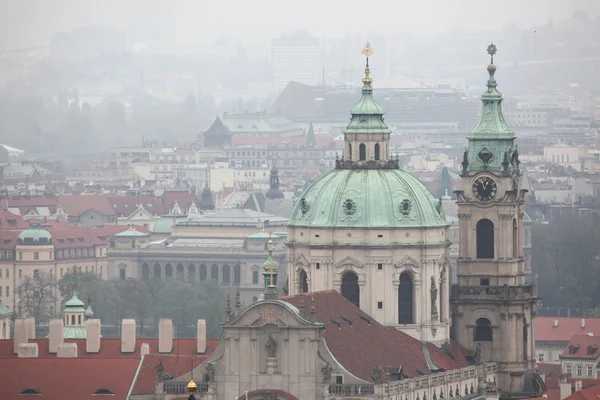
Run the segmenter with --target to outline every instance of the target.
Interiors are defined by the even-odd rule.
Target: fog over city
[[[37,396],[43,399],[79,400],[99,396],[130,400],[349,400],[597,400],[600,395],[600,0],[407,1],[309,0],[298,2],[267,0],[0,0],[0,375],[0,400]]]

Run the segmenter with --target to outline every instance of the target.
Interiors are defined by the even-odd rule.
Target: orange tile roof
[[[112,216],[116,214],[105,195],[70,195],[68,196],[57,196],[58,202],[62,205],[65,212],[70,216],[79,216],[89,210],[95,210],[107,216]]]
[[[573,336],[578,335],[584,335],[590,332],[597,336],[600,336],[600,318],[588,318],[584,319],[585,323],[585,327],[581,328],[582,322],[582,318],[550,317],[536,317],[534,320],[534,329],[535,341],[547,341],[566,342],[570,341]],[[555,321],[558,321],[558,326],[554,326]]]
[[[575,335],[571,339],[561,355],[561,358],[576,359],[598,359],[600,356],[600,336]]]
[[[567,397],[565,400],[598,400],[600,397],[600,386],[593,386],[576,392]]]
[[[376,366],[384,366],[396,368],[402,367],[403,374],[407,377],[415,377],[431,374],[423,347],[419,341],[391,327],[385,327],[359,309],[335,290],[329,290],[320,292],[308,293],[301,295],[284,297],[280,299],[299,307],[301,299],[304,299],[306,314],[313,298],[316,310],[315,320],[325,325],[324,337],[329,349],[336,359],[350,372],[361,379],[372,381],[371,375]],[[432,360],[437,367],[449,370],[465,367],[469,365],[458,344],[453,344],[450,349],[452,356],[445,350],[429,345],[428,349]]]

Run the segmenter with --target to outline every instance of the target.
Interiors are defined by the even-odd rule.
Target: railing
[[[188,382],[163,382],[163,392],[167,394],[188,394],[187,386]],[[208,383],[197,383],[197,392],[204,393],[208,392]]]
[[[150,248],[113,248],[108,250],[108,255],[112,255],[122,253],[139,253],[140,255],[149,254],[183,253],[184,254],[189,253],[198,254],[199,252],[206,253],[240,254],[246,255],[256,253],[251,250],[249,251],[244,248],[230,249],[232,248],[221,248],[217,247],[213,248],[209,247],[195,247],[192,246],[188,247],[172,247]],[[284,251],[274,251],[274,256],[286,254]]]
[[[470,298],[484,296],[487,298],[508,299],[528,299],[536,296],[534,285],[527,285],[511,286],[507,285],[501,286],[486,286],[474,285],[470,286],[460,285],[452,286],[452,294],[454,298],[466,297]]]
[[[363,385],[343,384],[329,384],[329,395],[348,396],[354,396],[375,395],[375,385],[371,385],[367,384]]]

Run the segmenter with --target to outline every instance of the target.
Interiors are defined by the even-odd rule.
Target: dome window
[[[343,209],[346,215],[352,215],[355,213],[356,209],[356,205],[354,201],[351,199],[349,198],[345,200],[343,207]]]
[[[403,199],[400,206],[400,210],[402,214],[407,215],[409,214],[412,208],[412,204],[410,200],[408,199]]]

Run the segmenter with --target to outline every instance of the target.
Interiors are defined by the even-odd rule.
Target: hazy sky
[[[223,0],[0,0],[0,33],[18,38],[27,37],[34,41],[47,40],[52,32],[69,30],[80,26],[101,25],[130,29],[165,32],[179,47],[212,40],[222,35],[239,37],[243,42],[265,41],[286,32],[303,29],[320,36],[342,36],[353,33],[362,34],[384,33],[389,34],[411,32],[421,35],[432,35],[456,26],[473,29],[494,28],[513,22],[523,26],[545,23],[550,17],[557,21],[569,16],[577,9],[585,10],[594,18],[600,11],[600,0],[501,0],[494,2],[477,0]]]

